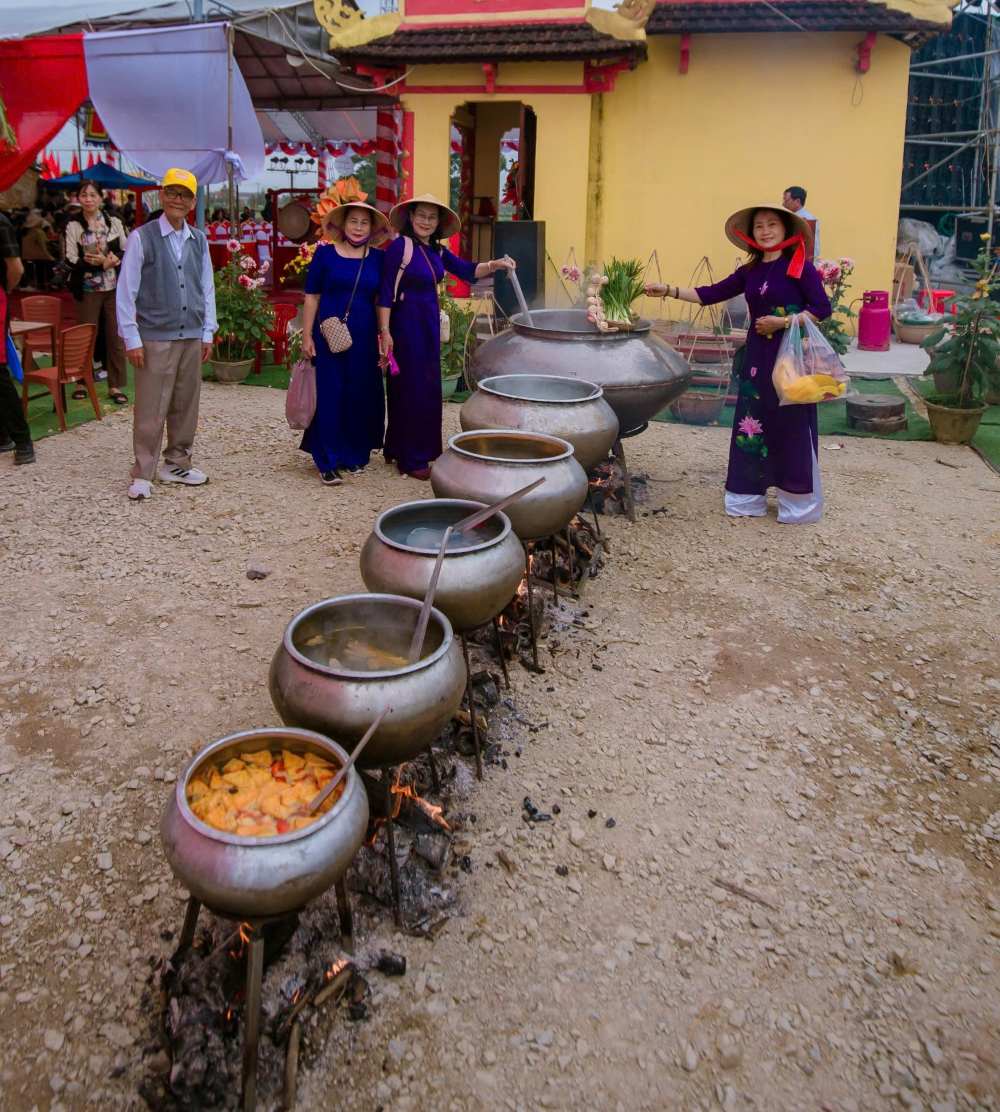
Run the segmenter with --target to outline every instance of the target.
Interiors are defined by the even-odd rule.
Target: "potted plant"
[[[836,261],[828,260],[819,260],[816,264],[816,268],[827,291],[831,306],[832,314],[817,326],[839,356],[845,354],[850,347],[851,337],[847,327],[857,315],[845,301],[848,285],[848,279],[854,270],[855,264],[852,258],[844,257]]]
[[[946,393],[931,393],[926,400],[928,417],[936,440],[943,443],[969,444],[975,435],[985,409],[985,396],[988,390],[1000,386],[1000,304],[994,296],[1000,283],[998,264],[991,252],[988,234],[983,234],[981,248],[974,265],[977,279],[972,293],[955,299],[956,313],[950,317],[948,326],[939,326],[921,344],[930,354],[930,362],[924,373],[928,376],[950,376],[955,388]]]
[[[264,344],[273,321],[273,313],[262,287],[268,263],[259,264],[252,256],[244,253],[238,240],[229,240],[230,261],[215,273],[216,306],[218,325],[213,355],[209,365],[216,380],[225,384],[244,381],[254,365],[258,344]]]

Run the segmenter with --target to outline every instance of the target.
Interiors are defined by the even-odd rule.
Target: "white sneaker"
[[[108,372],[102,368],[99,368],[94,370],[93,376],[95,380],[100,381],[106,380],[108,377]]]
[[[130,500],[143,500],[150,497],[152,492],[152,486],[150,481],[140,478],[134,478],[128,489],[128,496]]]
[[[182,483],[188,485],[201,485],[208,482],[208,476],[197,468],[184,468],[177,466],[163,465],[158,469],[157,478],[162,482]]]

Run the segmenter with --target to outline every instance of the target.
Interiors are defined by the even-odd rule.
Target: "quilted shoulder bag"
[[[321,321],[320,326],[321,333],[331,353],[337,354],[347,350],[352,346],[352,339],[348,326],[348,319],[364,265],[368,254],[367,249],[361,260],[346,310],[342,319],[336,316],[330,316]]]

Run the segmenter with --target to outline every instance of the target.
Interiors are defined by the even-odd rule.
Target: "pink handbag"
[[[294,366],[286,396],[285,412],[287,421],[291,429],[304,430],[308,428],[315,414],[317,401],[316,386],[316,372],[313,360],[301,359]]]

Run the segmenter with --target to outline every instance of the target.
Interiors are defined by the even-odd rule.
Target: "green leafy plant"
[[[475,315],[473,310],[462,305],[442,288],[439,296],[441,308],[447,313],[450,323],[450,337],[441,347],[441,357],[442,377],[447,379],[459,377],[465,369],[465,360],[469,335]]]
[[[921,346],[930,352],[930,363],[923,374],[946,376],[954,381],[956,389],[946,394],[931,394],[928,400],[940,406],[958,409],[974,409],[984,404],[984,396],[990,388],[1000,388],[1000,371],[997,366],[1000,355],[1000,302],[996,297],[1000,284],[1000,265],[991,251],[988,234],[984,234],[974,267],[977,278],[973,291],[955,300],[956,313],[948,321],[925,338]]]
[[[849,285],[848,279],[854,271],[855,264],[852,259],[845,257],[836,261],[830,260],[818,260],[816,267],[827,290],[832,310],[830,317],[818,323],[820,331],[839,355],[843,355],[848,351],[851,341],[850,322],[857,316],[845,299]]]
[[[300,328],[289,328],[286,350],[285,365],[287,369],[291,370],[302,357],[303,330]]]
[[[634,317],[630,306],[644,293],[643,264],[639,259],[622,260],[614,257],[606,264],[603,276],[604,280],[599,288],[599,294],[604,317],[609,326],[620,325],[631,325]]]
[[[268,330],[273,322],[273,313],[262,287],[268,263],[258,264],[256,260],[239,250],[239,244],[231,240],[228,245],[230,250],[230,261],[215,273],[216,306],[218,323],[215,346],[215,358],[233,362],[254,358],[257,343],[263,344],[268,338]]]

